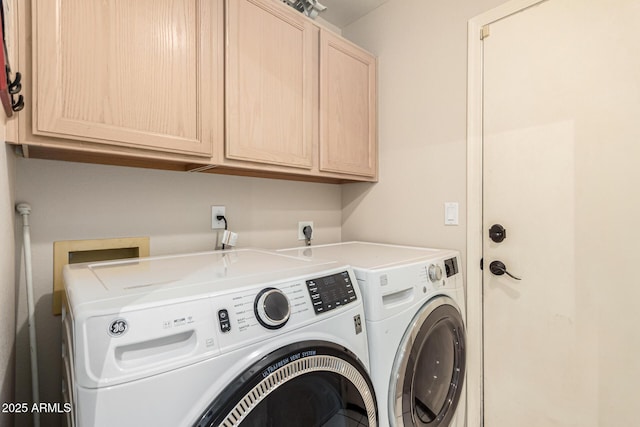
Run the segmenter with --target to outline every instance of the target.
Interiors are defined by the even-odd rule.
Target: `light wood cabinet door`
[[[313,151],[317,142],[318,92],[318,28],[301,14],[273,0],[227,0],[226,51],[226,158],[230,159],[311,169],[314,160]]]
[[[347,41],[327,31],[321,30],[320,65],[320,170],[323,171],[373,177],[377,176],[376,98],[376,59],[370,54]]]
[[[217,116],[222,117],[222,93],[218,93],[218,83],[222,78],[221,40],[223,0],[35,0],[33,4],[34,93],[33,134],[211,157],[214,139],[222,130]]]

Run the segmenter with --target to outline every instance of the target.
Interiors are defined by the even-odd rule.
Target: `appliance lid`
[[[236,250],[188,254],[69,265],[65,266],[63,273],[67,298],[70,306],[74,310],[82,306],[91,305],[93,311],[107,313],[127,307],[131,309],[152,306],[172,300],[178,301],[224,293],[245,287],[265,285],[299,277],[314,276],[341,266],[334,261],[302,259],[272,252],[249,249]]]
[[[312,264],[309,261],[267,252],[254,250],[237,250],[224,252],[214,252],[124,260],[120,261],[95,263],[87,265],[106,290],[115,292],[141,289],[151,287],[180,287],[186,285],[207,282],[214,282],[226,279],[243,278],[256,275],[267,275],[274,272],[283,272],[308,267]]]
[[[349,264],[354,268],[367,269],[375,269],[386,268],[406,264],[436,257],[451,251],[439,249],[413,247],[363,242],[346,242],[341,243],[299,248],[286,249],[278,251],[278,253],[297,256],[303,258],[317,260],[325,259],[338,261]]]

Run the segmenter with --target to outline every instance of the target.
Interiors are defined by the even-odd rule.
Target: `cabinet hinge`
[[[480,33],[480,40],[483,40],[490,35],[490,32],[489,25],[486,25],[482,27]]]

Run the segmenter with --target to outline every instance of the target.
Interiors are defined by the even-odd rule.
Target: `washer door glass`
[[[465,335],[463,319],[454,301],[447,297],[441,296],[429,301],[414,318],[401,343],[394,365],[394,372],[398,374],[397,379],[390,384],[390,398],[392,425],[403,426],[448,426],[455,413],[462,391],[465,369]]]
[[[327,343],[306,343],[292,345],[268,355],[235,380],[213,401],[196,426],[201,427],[219,426],[266,427],[319,427],[376,426],[376,409],[373,388],[364,368],[356,358],[343,348]]]

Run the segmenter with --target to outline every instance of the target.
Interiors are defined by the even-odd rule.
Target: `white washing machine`
[[[278,252],[314,260],[327,259],[350,264],[353,268],[364,297],[367,332],[369,339],[372,378],[378,401],[380,426],[403,426],[464,427],[466,422],[466,389],[464,385],[466,353],[465,348],[465,297],[460,257],[457,251],[356,242],[343,243],[283,250]]]
[[[64,394],[73,407],[68,423],[82,427],[167,426],[283,427],[290,426],[376,426],[376,402],[369,371],[368,349],[362,298],[352,268],[336,262],[310,261],[258,250],[236,250],[66,266],[64,273],[67,302],[64,315],[63,359],[65,366]]]

